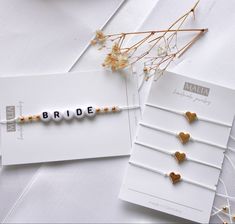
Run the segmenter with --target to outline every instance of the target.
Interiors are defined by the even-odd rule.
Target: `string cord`
[[[163,149],[158,148],[153,146],[139,141],[135,141],[135,144],[142,146],[149,149],[163,153],[167,155],[169,155],[173,157],[175,157],[175,152],[170,152]],[[213,164],[202,161],[192,158],[191,158],[187,156],[186,158],[185,156],[185,160],[200,164],[211,167],[217,169],[221,170],[221,167]]]
[[[12,119],[6,120],[2,120],[1,119],[0,124],[15,123],[17,120],[17,118]]]
[[[159,174],[165,177],[169,177],[170,175],[171,174],[162,171],[140,163],[132,161],[129,161],[129,164],[133,166],[147,170],[152,172],[155,173]],[[212,191],[216,191],[216,186],[211,186],[194,181],[190,179],[185,178],[181,178],[181,180],[187,183],[195,185]]]
[[[152,125],[147,124],[143,122],[140,122],[139,125],[141,125],[141,126],[149,128],[154,130],[163,132],[169,134],[173,135],[177,137],[178,137],[178,133],[175,133],[175,132],[160,128],[157,127]],[[197,142],[213,146],[214,147],[220,148],[222,149],[226,149],[226,147],[221,145],[214,144],[214,143],[204,140],[199,140],[201,139],[194,138],[190,136],[190,139],[189,140],[193,142]]]
[[[219,177],[219,181],[222,185],[224,190],[224,194],[218,193],[216,191],[216,196],[218,196],[224,198],[225,198],[226,202],[227,202],[227,206],[226,206],[228,210],[228,213],[222,209],[220,209],[214,206],[213,207],[214,212],[210,215],[212,216],[216,216],[223,222],[224,222],[223,218],[220,215],[221,212],[224,212],[221,214],[223,214],[229,218],[231,224],[232,222],[233,224],[233,217],[234,217],[231,213],[231,207],[230,200],[233,201],[235,201],[235,197],[229,195],[228,192],[226,185],[222,179],[220,178]],[[234,172],[235,170],[235,166],[232,160],[229,156],[230,155],[225,154],[225,159],[228,160],[228,161],[231,166],[233,170]]]
[[[228,206],[228,210],[230,217],[229,215],[230,223],[232,223],[231,209],[229,208],[231,207],[230,202],[228,198],[226,198],[226,199]],[[224,189],[225,195],[229,196],[228,195],[228,193],[227,188],[224,182],[220,177],[219,180],[221,182]]]
[[[224,212],[223,208],[220,209],[215,206],[213,206],[213,210],[215,211],[211,214],[211,217],[216,215],[220,213],[221,212],[223,212],[224,215],[229,216],[231,216],[225,212]],[[228,208],[228,206],[225,207]]]
[[[174,110],[166,107],[165,107],[157,105],[150,103],[146,103],[145,105],[150,107],[162,110],[173,113],[178,114],[184,116],[185,116],[185,113],[187,112]],[[231,125],[223,122],[219,122],[215,120],[207,118],[200,116],[198,118],[198,114],[197,117],[197,119],[203,121],[219,125],[225,126],[227,127],[231,127]]]
[[[235,141],[235,137],[234,136],[230,134],[230,138],[234,141]]]

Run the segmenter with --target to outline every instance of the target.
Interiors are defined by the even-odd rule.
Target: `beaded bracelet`
[[[213,146],[214,147],[220,148],[222,149],[226,149],[226,147],[224,146],[214,144],[214,143],[199,139],[195,138],[192,138],[190,134],[185,132],[181,132],[177,133],[160,128],[141,122],[139,124],[144,127],[146,127],[155,130],[159,131],[172,135],[176,136],[180,141],[182,144],[186,144],[190,141],[193,142],[197,142]]]
[[[217,121],[207,118],[205,118],[201,116],[199,117],[196,113],[188,111],[184,112],[182,111],[178,111],[174,110],[164,107],[149,103],[147,103],[144,105],[151,107],[166,111],[177,114],[182,115],[185,117],[190,124],[198,120],[199,120],[203,121],[220,125],[228,127],[233,127],[229,124],[228,124],[221,122]]]
[[[135,144],[139,145],[152,150],[160,152],[165,154],[170,155],[175,158],[178,163],[180,164],[186,161],[190,161],[196,163],[211,167],[217,169],[221,170],[221,167],[202,161],[192,158],[187,156],[186,153],[178,151],[172,152],[167,151],[163,149],[152,146],[142,142],[136,141],[135,140]]]
[[[44,111],[39,114],[35,115],[20,116],[13,119],[0,121],[0,124],[13,123],[20,123],[20,124],[28,122],[35,122],[37,121],[48,122],[52,120],[56,122],[60,122],[64,119],[68,121],[69,120],[71,120],[75,118],[80,119],[84,118],[85,116],[89,117],[93,117],[97,114],[101,114],[114,113],[120,112],[124,110],[138,109],[141,106],[125,106],[121,107],[117,106],[107,107],[98,107],[89,106],[85,107],[79,107],[74,110],[65,110],[63,113],[58,110],[52,112]]]
[[[133,161],[129,161],[129,164],[134,166],[140,168],[156,173],[161,175],[165,177],[169,177],[173,185],[174,185],[182,181],[207,189],[212,191],[216,191],[216,185],[214,186],[210,186],[203,184],[200,183],[187,178],[182,178],[180,174],[176,174],[175,172],[164,172],[153,168],[140,163],[135,162]]]

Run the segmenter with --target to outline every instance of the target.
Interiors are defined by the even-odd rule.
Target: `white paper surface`
[[[114,113],[99,115],[98,114],[92,119],[85,118],[81,120],[74,119],[70,122],[62,121],[58,123],[52,121],[47,124],[40,122],[36,122],[25,124],[17,124],[15,130],[8,130],[7,125],[1,125],[1,146],[3,150],[2,157],[2,164],[5,165],[27,163],[34,163],[52,161],[78,159],[102,157],[113,156],[128,155],[130,151],[132,140],[131,136],[136,124],[140,110],[136,109],[131,111],[126,110],[119,113]],[[73,109],[86,106],[102,107],[115,105],[124,106],[128,106],[139,105],[138,98],[136,76],[128,76],[125,72],[122,74],[113,74],[107,71],[92,72],[83,72],[77,73],[36,76],[1,78],[0,87],[2,93],[0,98],[1,104],[1,118],[6,119],[7,114],[6,109],[9,105],[15,107],[15,116],[41,113],[43,111],[53,112],[55,110],[63,111],[67,109]]]
[[[75,167],[82,172],[76,172],[77,175],[67,178],[69,186],[73,186],[75,192],[83,191],[76,207],[76,212],[71,212],[67,209],[67,205],[63,203],[60,211],[54,207],[54,203],[60,199],[60,194],[56,194],[57,190],[52,190],[53,186],[57,189],[58,185],[50,184],[46,186],[50,188],[49,192],[55,192],[55,197],[50,197],[52,203],[47,204],[43,203],[45,194],[38,194],[34,196],[30,195],[25,202],[21,192],[29,191],[27,183],[31,183],[35,167],[31,165],[6,167],[1,170],[0,197],[2,202],[0,208],[0,220],[6,218],[5,222],[18,222],[15,220],[23,219],[22,222],[26,222],[26,218],[30,222],[40,222],[40,216],[43,222],[59,222],[60,219],[65,219],[70,216],[72,222],[87,222],[92,219],[91,212],[92,212],[94,219],[102,221],[107,220],[125,221],[150,220],[156,220],[156,215],[148,210],[141,214],[141,207],[124,204],[125,209],[123,209],[123,203],[119,203],[120,199],[116,201],[122,179],[123,171],[126,166],[126,158],[115,158],[92,160],[87,160],[82,163],[78,162],[74,162],[74,167],[68,167],[64,175],[68,177],[67,173]],[[134,30],[142,23],[151,10],[152,6],[158,2],[154,0],[148,0],[144,2],[141,0],[127,1],[107,26],[106,28],[107,32],[113,32],[127,30]],[[96,48],[89,48],[73,69],[73,71],[95,70],[100,67],[103,59],[100,55]],[[86,201],[86,204],[92,204],[92,202],[97,195],[101,198],[106,198],[107,204],[100,204],[99,210],[95,210],[90,206],[90,212],[83,212],[84,204],[82,201]],[[42,217],[38,212],[38,208],[45,207],[45,211],[50,211],[50,214],[54,208],[56,213],[61,214],[61,216],[51,216],[51,220],[42,210]],[[25,215],[21,216],[18,212],[18,208],[24,210],[24,202],[31,204],[31,214],[29,217],[28,208]],[[93,185],[101,186],[91,193],[85,190],[91,179],[93,180]],[[94,172],[98,166],[100,170],[108,170],[107,177],[111,182],[105,181],[104,176]],[[62,191],[67,192],[65,182],[59,180],[64,179],[59,173],[58,182]],[[48,183],[51,179],[47,174],[49,170],[45,168],[44,176]],[[52,164],[52,175],[55,176],[56,169],[53,168],[57,164]],[[18,207],[16,202],[20,196],[22,204]],[[71,207],[72,201],[67,200]],[[109,169],[111,164],[114,169]],[[104,191],[98,191],[101,187]],[[153,217],[148,217],[151,213]],[[116,173],[115,177],[112,173]],[[38,179],[40,183],[40,175]],[[74,180],[78,180],[75,184]],[[73,194],[75,199],[77,196]],[[83,164],[85,166],[79,166]],[[13,210],[17,212],[15,214]]]
[[[94,0],[85,1],[81,0],[50,0],[46,1],[40,0],[35,1],[25,0],[20,1],[8,0],[1,0],[0,3],[0,58],[0,75],[16,75],[38,73],[50,73],[67,72],[81,55],[87,47],[96,30],[102,28],[112,16],[123,2],[123,0],[102,0],[98,1]]]
[[[128,158],[120,158],[114,158],[100,159],[50,164],[44,166],[41,174],[37,176],[30,189],[26,188],[27,192],[24,191],[24,181],[31,180],[31,174],[35,167],[31,166],[23,166],[7,167],[1,170],[0,193],[1,202],[0,211],[0,219],[2,220],[8,211],[10,211],[5,221],[14,223],[19,222],[29,223],[36,222],[54,223],[62,220],[62,222],[113,222],[118,223],[122,222],[127,223],[133,222],[156,223],[181,223],[186,221],[157,211],[121,201],[117,199],[123,177],[124,172],[127,166]],[[113,19],[110,24],[106,27],[108,32],[114,32],[131,31],[138,27],[148,14],[152,8],[152,15],[150,20],[142,26],[148,29],[148,25],[155,29],[158,23],[163,25],[169,17],[173,20],[179,15],[185,11],[184,5],[187,8],[191,6],[190,1],[186,0],[177,1],[170,1],[164,0],[160,1],[162,6],[166,3],[164,9],[159,10],[151,7],[158,1],[145,0],[129,0]],[[233,72],[229,69],[234,65],[232,56],[226,62],[229,66],[224,74],[216,73],[214,64],[204,63],[204,56],[202,60],[194,61],[195,65],[193,70],[189,67],[182,67],[181,72],[190,76],[224,85],[230,87],[235,86],[235,82]],[[97,69],[104,60],[96,49],[90,48],[83,56],[74,68],[76,70]],[[215,18],[215,24],[222,20],[230,26],[223,27],[223,29],[233,26],[230,20],[234,20],[234,16],[227,17],[228,12],[232,12],[234,1],[228,0],[225,5],[229,9],[220,11]],[[230,166],[226,161],[222,176],[226,183],[230,194],[235,195],[233,180],[231,178],[234,174]],[[205,0],[200,2],[197,14],[205,12],[205,17],[210,17],[204,7],[209,1]],[[194,73],[195,69],[201,66],[208,71],[212,73],[209,77],[206,73]],[[216,35],[223,35],[224,39],[233,40],[233,35],[226,34],[226,32],[217,31]],[[215,203],[217,207],[226,204],[226,200],[217,197]],[[223,48],[226,52],[231,50],[222,46],[227,43],[223,41],[215,43],[220,45],[220,52]],[[222,222],[217,217],[213,217],[210,223],[215,223]],[[224,60],[218,60],[216,66],[221,65],[221,70],[223,67]],[[188,52],[193,54],[197,48],[195,44]],[[143,88],[142,97],[144,98],[147,88]],[[219,187],[219,191],[224,193],[223,187]],[[200,48],[199,49],[203,56],[204,50]],[[235,146],[234,142],[230,141],[230,145]],[[234,160],[234,153],[229,154]],[[94,202],[101,201],[98,206]],[[226,1],[220,0],[222,5]],[[202,23],[198,27],[206,25]],[[209,44],[211,39],[205,42]],[[21,196],[19,200],[15,203],[19,196]],[[68,207],[76,208],[71,210]],[[175,14],[179,9],[179,14]],[[23,197],[20,192],[24,192]],[[234,207],[234,202],[230,202]],[[202,38],[200,42],[205,41]],[[216,49],[213,43],[212,47]],[[144,87],[148,87],[147,83]]]
[[[232,125],[234,116],[233,111],[233,106],[235,103],[235,91],[230,89],[224,88],[173,73],[166,72],[157,82],[153,82],[151,88],[146,104],[150,103],[162,107],[168,108],[174,111],[189,111],[197,113],[199,120],[192,124],[187,122],[183,115],[167,112],[157,108],[151,109],[146,105],[141,123],[154,126],[158,128],[176,133],[186,130],[193,136],[197,136],[197,139],[205,141],[209,139],[213,143],[227,147],[231,127],[226,127],[219,124],[213,124],[200,120],[200,116],[218,121],[224,121],[228,124]],[[224,158],[225,149],[214,147],[204,143],[192,142],[182,145],[176,136],[139,125],[137,134],[130,161],[158,170],[165,173],[175,172],[181,174],[182,178],[192,180],[200,184],[212,187],[217,186]],[[215,194],[215,191],[204,188],[184,181],[176,185],[172,185],[169,179],[160,174],[155,173],[145,169],[134,166],[130,164],[120,192],[120,198],[124,200],[193,221],[203,223],[208,223],[209,221]],[[186,161],[182,164],[178,164],[171,155],[150,149],[144,145],[152,146],[170,153],[177,151],[182,151],[186,153],[186,157],[200,161],[204,164],[198,164],[193,161]],[[201,95],[202,91],[195,93],[184,89],[185,83],[189,83],[208,89],[208,96]],[[205,163],[217,166],[219,169],[208,166]],[[228,100],[222,102],[225,97]],[[145,145],[137,144],[138,142]]]
[[[235,44],[234,46],[233,41],[235,34],[235,24],[231,22],[235,17],[235,2],[231,0],[224,1],[220,0],[217,0],[211,7],[205,19],[198,24],[200,26],[205,26],[209,28],[209,32],[200,40],[185,54],[184,59],[175,69],[174,71],[186,75],[193,77],[207,80],[207,81],[235,89],[235,77],[233,73],[235,69],[235,64],[233,61],[233,57],[235,49]]]

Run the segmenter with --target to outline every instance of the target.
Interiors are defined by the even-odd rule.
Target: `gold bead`
[[[28,117],[29,121],[36,121],[40,120],[40,115],[33,115]]]
[[[227,212],[228,211],[228,207],[227,206],[223,206],[222,208],[223,212]]]
[[[106,106],[104,109],[104,112],[108,112],[109,110],[108,106],[107,108]]]
[[[114,105],[114,107],[112,107],[112,111],[115,112],[117,111],[117,109]]]
[[[98,113],[102,111],[101,110],[100,108],[96,108],[96,112]]]
[[[25,122],[25,118],[22,116],[19,117],[20,122],[23,122],[21,123]]]

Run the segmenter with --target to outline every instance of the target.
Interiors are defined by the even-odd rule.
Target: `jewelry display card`
[[[50,161],[69,160],[102,157],[129,155],[132,142],[132,135],[135,134],[136,123],[140,114],[139,108],[133,110],[125,110],[120,112],[97,115],[93,119],[85,118],[81,120],[74,119],[70,121],[63,120],[57,123],[52,121],[48,123],[38,122],[34,122],[19,124],[1,124],[1,135],[2,165],[45,162]],[[15,77],[11,77],[1,78],[0,83],[1,121],[10,117],[13,113],[15,118],[20,115],[31,115],[40,113],[43,111],[52,111],[57,110],[62,111],[88,105],[100,107],[111,106],[128,106],[139,105],[136,76],[125,74],[114,74],[110,71],[100,71],[84,72],[65,74],[55,74],[35,76]]]
[[[120,194],[120,198],[126,201],[137,204],[186,219],[201,223],[208,223],[209,221],[217,184],[221,170],[234,116],[235,95],[235,91],[230,89],[193,79],[173,73],[165,72],[163,76],[157,81],[153,81],[151,88],[144,110],[142,120],[139,125],[131,156]],[[189,133],[191,138],[186,144],[182,144],[182,140],[178,134],[179,132]],[[196,113],[197,119],[193,120],[193,113]],[[189,117],[185,116],[186,111],[190,113]],[[191,117],[193,123],[188,123]]]

